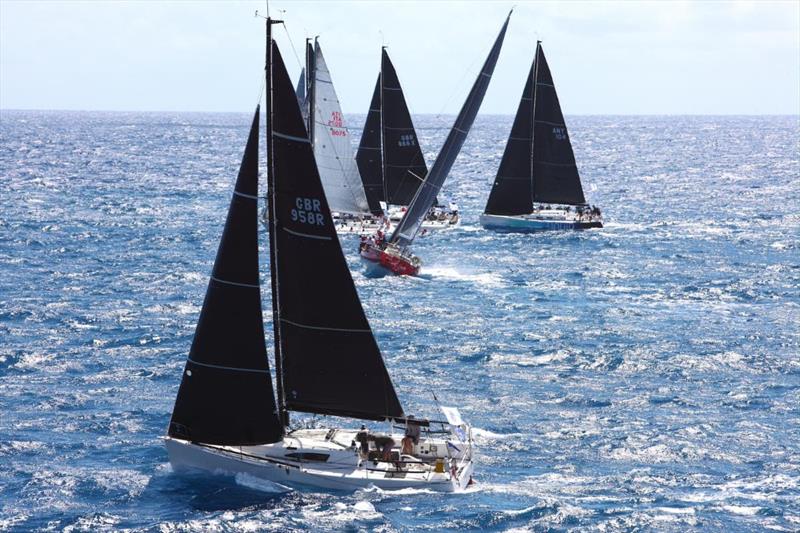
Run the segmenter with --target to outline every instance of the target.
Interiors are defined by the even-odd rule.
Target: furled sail
[[[532,156],[533,94],[534,64],[532,64],[498,171],[484,213],[500,215],[520,215],[532,213],[533,208]]]
[[[274,269],[280,336],[280,351],[283,407],[290,410],[377,420],[403,417],[403,411],[362,307],[336,234],[329,206],[293,90],[277,46],[273,42],[272,83],[273,106],[272,143],[272,184],[274,200]]]
[[[427,167],[395,68],[384,47],[382,51],[381,80],[381,91],[384,178],[385,188],[385,203],[395,205],[409,205],[421,183],[427,174]]]
[[[312,104],[315,110],[315,122],[313,126],[313,146],[318,168],[329,205],[333,211],[355,214],[368,214],[370,211],[353,154],[349,133],[319,42],[315,43],[312,91]]]
[[[232,445],[248,445],[277,442],[282,438],[283,426],[278,420],[265,343],[259,282],[257,197],[259,108],[257,107],[205,298],[169,426],[169,436],[211,444]],[[291,98],[296,102],[294,91]]]
[[[370,211],[374,215],[379,216],[383,214],[380,202],[385,201],[385,193],[383,172],[381,117],[381,75],[379,74],[376,82],[357,153],[356,160]]]
[[[314,47],[310,39],[306,39],[305,66],[303,70],[305,74],[305,97],[302,103],[301,108],[302,115],[309,137],[313,143],[314,135],[314,121],[309,119],[310,115],[309,111],[311,108],[314,97],[314,84],[313,73],[315,69],[314,64],[315,59],[314,52]]]
[[[447,138],[430,171],[417,192],[404,216],[391,236],[390,242],[405,248],[412,242],[420,228],[425,217],[432,206],[472,126],[489,84],[500,52],[511,14],[510,12],[493,46]]]
[[[540,42],[538,41],[535,60],[534,117],[533,140],[533,201],[537,202],[579,205],[586,204],[571,144],[550,71]]]

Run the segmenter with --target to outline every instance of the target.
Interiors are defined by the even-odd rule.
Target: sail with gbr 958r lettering
[[[329,206],[293,90],[277,47],[273,42],[272,87],[274,113],[271,127],[274,213],[275,279],[280,344],[279,351],[283,396],[278,401],[289,410],[376,420],[403,417],[403,411],[362,307],[335,230]]]

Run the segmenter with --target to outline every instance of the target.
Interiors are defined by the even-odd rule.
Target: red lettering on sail
[[[330,128],[331,135],[335,137],[344,137],[348,134],[344,126],[342,113],[334,110],[331,114],[331,117],[327,123]]]

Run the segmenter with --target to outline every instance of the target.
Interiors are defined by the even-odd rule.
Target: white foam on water
[[[757,514],[762,508],[754,506],[732,505],[722,505],[721,509],[734,514],[748,516],[753,516]]]
[[[498,288],[505,285],[499,274],[490,272],[465,272],[453,267],[440,267],[430,266],[432,267],[423,266],[422,273],[428,278],[470,282],[482,287],[489,288]]]
[[[493,440],[501,440],[505,439],[509,437],[517,437],[524,436],[524,433],[498,433],[483,429],[475,427],[474,426],[471,430],[473,438],[477,441],[477,440],[482,439],[486,441]]]
[[[259,478],[250,474],[242,473],[235,474],[235,481],[238,485],[265,493],[275,494],[276,493],[284,493],[293,490],[283,485]]]

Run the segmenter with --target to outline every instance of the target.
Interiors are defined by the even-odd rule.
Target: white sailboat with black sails
[[[551,74],[540,42],[537,42],[536,53],[498,171],[484,213],[479,217],[483,228],[501,231],[525,232],[546,230],[602,228],[602,217],[599,209],[586,203],[572,147]]]
[[[445,491],[461,490],[470,482],[473,469],[471,431],[454,409],[443,408],[448,422],[417,420],[406,416],[364,313],[340,246],[298,102],[276,44],[271,39],[271,25],[279,22],[267,18],[267,143],[269,238],[275,354],[276,391],[272,383],[263,326],[259,277],[257,202],[259,109],[255,114],[209,284],[165,440],[171,464],[175,470],[194,469],[233,474],[244,473],[281,484],[347,490],[375,486],[386,489],[417,487]],[[387,421],[408,435],[377,434],[364,428],[289,429],[289,413],[293,411],[368,421]]]
[[[425,160],[397,72],[384,45],[381,50],[381,68],[377,78],[357,153],[356,159],[371,213],[377,218],[386,218],[388,223],[387,230],[399,223],[428,172]],[[460,219],[457,204],[440,205],[437,199],[423,221],[423,230],[451,229],[458,226]]]
[[[418,275],[421,267],[421,260],[411,252],[410,247],[413,241],[420,231],[462,147],[473,124],[485,95],[501,50],[511,14],[510,11],[493,45],[434,163],[415,193],[408,208],[388,239],[384,239],[381,233],[368,238],[362,238],[359,247],[360,256],[366,261],[384,271],[400,275]]]

